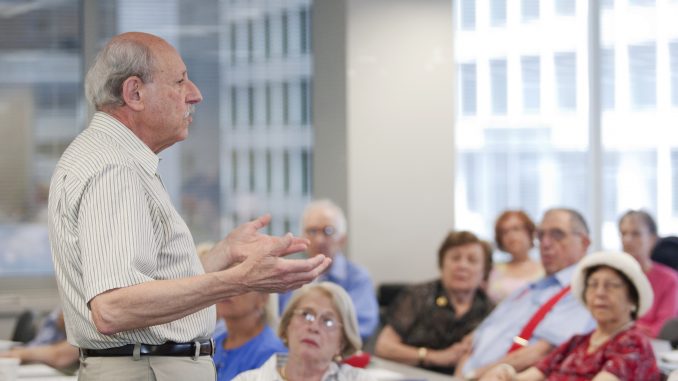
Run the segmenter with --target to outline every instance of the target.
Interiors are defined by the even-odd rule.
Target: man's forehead
[[[545,214],[540,226],[542,229],[547,228],[554,228],[569,229],[571,226],[571,219],[569,213],[562,211],[552,211]]]
[[[329,208],[319,207],[310,210],[307,214],[306,223],[316,223],[319,221],[329,221],[334,223],[336,219],[336,213]]]

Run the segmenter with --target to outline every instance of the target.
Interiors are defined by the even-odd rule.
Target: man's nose
[[[197,85],[190,80],[188,80],[189,88],[189,90],[187,98],[187,102],[190,104],[195,104],[200,103],[203,99],[202,95]]]

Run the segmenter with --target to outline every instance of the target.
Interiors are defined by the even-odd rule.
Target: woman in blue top
[[[269,302],[269,294],[251,292],[229,298],[217,303],[217,316],[226,322],[227,332],[215,338],[215,351],[214,360],[217,372],[218,381],[230,380],[243,371],[259,368],[272,354],[288,351],[269,324],[277,325],[277,314],[270,311],[277,311],[277,306],[273,306]]]

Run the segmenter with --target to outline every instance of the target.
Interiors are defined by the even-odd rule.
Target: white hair
[[[341,236],[346,235],[347,231],[347,223],[345,215],[341,208],[329,199],[319,199],[311,202],[306,206],[303,212],[301,222],[301,231],[303,232],[305,229],[305,221],[308,215],[312,211],[316,209],[327,209],[332,211],[335,219],[334,224],[338,234]]]
[[[143,82],[152,82],[153,64],[153,58],[151,50],[148,46],[135,40],[114,38],[98,53],[85,78],[85,91],[87,99],[98,111],[107,106],[124,106],[124,100],[122,96],[122,86],[125,80],[132,76],[138,76]]]

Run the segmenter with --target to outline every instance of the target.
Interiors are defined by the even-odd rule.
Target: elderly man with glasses
[[[569,291],[571,280],[575,266],[580,259],[584,257],[590,244],[588,227],[582,215],[573,209],[556,208],[546,211],[537,232],[542,264],[546,274],[543,278],[520,289],[508,297],[500,304],[494,310],[473,333],[473,344],[471,352],[462,360],[457,368],[458,375],[470,380],[476,379],[492,367],[501,363],[509,364],[519,371],[530,367],[554,348],[575,334],[590,331],[596,325],[588,312]]]
[[[378,324],[379,315],[378,304],[372,280],[369,274],[365,268],[349,260],[343,253],[347,238],[347,225],[345,216],[342,210],[330,200],[324,199],[314,201],[308,204],[304,210],[301,221],[302,235],[309,240],[310,244],[307,251],[308,256],[313,257],[322,254],[332,258],[332,265],[316,281],[328,281],[339,285],[348,292],[356,308],[361,339],[365,340],[371,336]],[[279,302],[281,311],[283,312],[291,293],[280,294]]]

